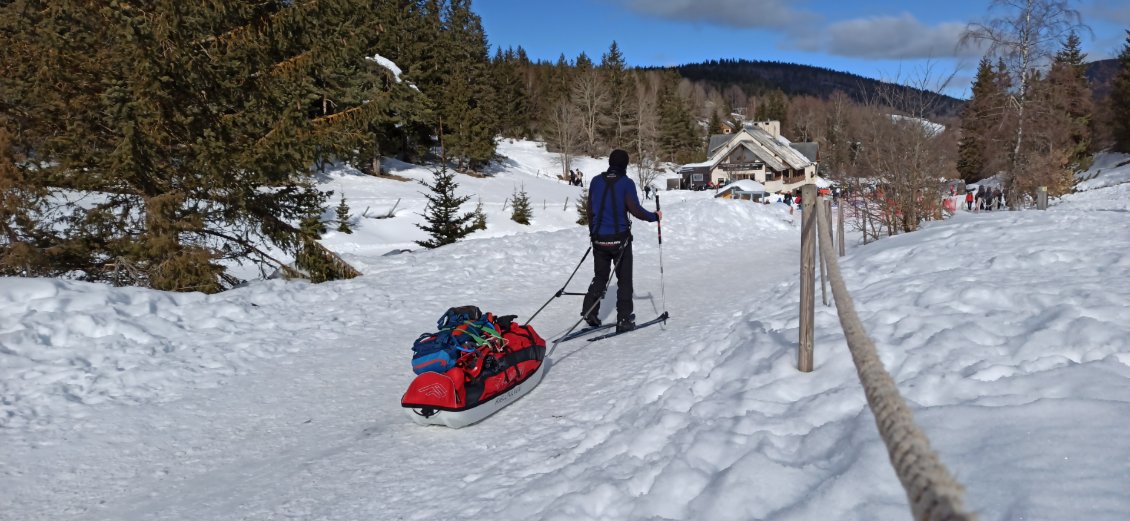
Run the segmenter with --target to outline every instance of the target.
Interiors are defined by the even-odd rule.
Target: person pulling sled
[[[633,330],[635,326],[635,317],[633,311],[632,253],[631,244],[632,240],[630,215],[648,222],[658,222],[662,217],[662,211],[650,212],[640,205],[635,184],[627,175],[629,156],[625,150],[616,149],[609,155],[609,169],[590,180],[588,207],[589,227],[593,254],[594,276],[584,299],[581,315],[590,327],[600,326],[599,307],[614,266],[618,284],[616,304],[617,316],[616,329],[618,333]]]

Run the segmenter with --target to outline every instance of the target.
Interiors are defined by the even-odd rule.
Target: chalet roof
[[[764,130],[757,127],[746,127],[735,133],[727,135],[712,135],[710,141],[709,158],[706,162],[684,165],[684,167],[707,167],[713,169],[724,158],[739,146],[745,147],[772,169],[778,171],[782,171],[792,168],[800,171],[814,162],[792,146],[785,138],[776,138]],[[756,143],[761,146],[755,146],[751,143]],[[739,136],[749,136],[743,139]]]
[[[815,142],[803,142],[799,143],[793,143],[791,146],[811,161],[817,161],[819,152],[819,143]]]
[[[708,157],[712,157],[716,150],[730,141],[737,134],[716,134],[710,136],[708,151]]]
[[[806,157],[794,148],[786,141],[779,140],[762,129],[756,127],[744,130],[749,134],[760,144],[772,153],[779,157],[793,169],[802,169],[809,165],[813,162]]]

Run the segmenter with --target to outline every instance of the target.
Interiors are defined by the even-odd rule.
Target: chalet
[[[684,188],[700,189],[711,182],[718,186],[739,180],[748,179],[762,184],[767,192],[789,191],[813,181],[816,175],[815,144],[799,144],[795,149],[792,143],[780,135],[780,125],[778,121],[748,122],[739,130],[731,134],[711,135],[707,162],[684,165],[679,169]]]

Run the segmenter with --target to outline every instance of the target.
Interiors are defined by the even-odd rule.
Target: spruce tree
[[[494,140],[498,132],[498,108],[488,53],[488,46],[480,18],[470,10],[470,0],[450,0],[444,11],[443,49],[450,54],[450,60],[442,80],[436,90],[437,107],[444,136],[444,155],[455,160],[460,167],[479,168],[493,159],[496,146]]]
[[[985,176],[985,154],[991,138],[987,131],[993,127],[993,120],[1003,114],[1003,107],[993,107],[999,98],[996,88],[995,78],[990,59],[986,56],[981,59],[972,87],[972,95],[961,116],[961,132],[959,142],[957,169],[965,183],[977,182]]]
[[[607,53],[603,54],[599,68],[604,78],[604,82],[609,93],[609,113],[607,119],[607,123],[601,131],[608,148],[627,148],[629,140],[627,133],[634,123],[632,116],[631,104],[634,93],[634,84],[631,77],[626,69],[625,59],[616,41],[612,41]]]
[[[454,179],[455,174],[442,165],[439,169],[433,172],[433,184],[422,183],[431,190],[431,194],[424,194],[428,201],[423,216],[427,224],[416,226],[429,234],[431,238],[424,241],[416,241],[419,245],[429,249],[451,244],[465,237],[474,231],[474,214],[470,212],[460,215],[460,208],[471,196],[456,196],[455,191],[458,186]]]
[[[1110,114],[1114,141],[1113,150],[1119,152],[1130,153],[1130,30],[1127,30],[1127,37],[1118,58],[1119,70],[1113,82],[1110,97]]]
[[[778,89],[774,89],[762,98],[762,102],[757,106],[756,119],[762,121],[769,121],[774,120],[780,122],[781,128],[787,128],[788,100],[784,93]]]
[[[484,210],[481,198],[477,202],[474,212],[473,225],[474,230],[487,230],[487,217]]]
[[[52,187],[107,194],[105,201],[92,207],[48,207],[43,215],[65,216],[65,220],[47,224],[39,243],[54,256],[46,275],[78,273],[86,280],[123,282],[167,290],[215,292],[238,282],[225,272],[225,262],[276,262],[263,243],[293,254],[309,245],[308,236],[292,224],[323,205],[326,195],[315,188],[310,167],[333,151],[331,145],[352,135],[354,122],[367,120],[379,105],[351,101],[344,72],[359,67],[371,38],[368,14],[360,0],[309,2],[272,1],[249,3],[167,2],[141,8],[135,4],[32,1],[0,4],[0,34],[22,43],[1,53],[0,119],[22,129],[12,145],[18,150],[35,150],[37,163],[20,167],[52,181]]]
[[[530,122],[530,101],[518,62],[513,50],[508,48],[504,54],[500,49],[492,62],[494,81],[499,111],[499,130],[504,137],[523,138],[528,135]]]
[[[336,215],[338,224],[337,231],[349,234],[351,234],[352,230],[349,225],[350,209],[346,202],[343,193],[339,204],[336,209]]]
[[[577,224],[585,226],[589,226],[589,196],[588,189],[584,188],[581,193],[580,198],[575,205],[578,215]]]
[[[512,212],[511,219],[515,222],[525,225],[529,225],[533,214],[532,208],[527,194],[524,189],[524,184],[522,187],[514,192],[512,199]]]
[[[1057,136],[1051,146],[1063,152],[1068,164],[1062,165],[1068,172],[1085,170],[1089,165],[1091,154],[1091,122],[1093,110],[1092,92],[1086,76],[1085,54],[1081,52],[1079,38],[1073,30],[1053,60],[1047,79],[1047,87],[1050,98],[1042,108],[1047,115],[1048,122]]]
[[[684,100],[669,84],[665,84],[659,98],[659,137],[660,151],[663,155],[664,160],[679,163],[687,163],[695,161],[704,155],[697,129],[697,125],[690,113]]]

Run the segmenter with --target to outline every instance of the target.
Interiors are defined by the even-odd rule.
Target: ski
[[[604,324],[597,326],[589,326],[579,330],[572,332],[553,341],[554,344],[560,343],[580,337],[592,332],[604,330],[615,326],[614,322],[609,324]]]
[[[641,329],[642,328],[664,322],[669,318],[669,314],[665,312],[654,319],[636,325],[636,327],[630,331],[618,332],[613,332],[593,337],[587,340],[591,342],[609,338]]]

